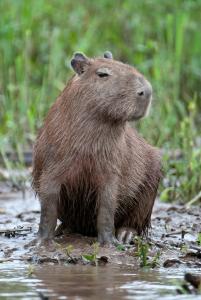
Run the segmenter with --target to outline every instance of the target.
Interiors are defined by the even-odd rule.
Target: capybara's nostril
[[[139,91],[138,94],[139,96],[143,96],[144,95],[144,91]]]

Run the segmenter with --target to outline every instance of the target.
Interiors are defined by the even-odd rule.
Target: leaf
[[[119,251],[125,251],[125,246],[121,244],[120,244],[115,248]]]
[[[85,260],[90,261],[88,262],[93,262],[95,258],[94,255],[86,254],[81,256],[83,257],[82,258]]]

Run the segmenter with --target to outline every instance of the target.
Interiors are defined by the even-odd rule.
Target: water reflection
[[[129,299],[142,300],[163,299],[167,300],[178,299],[184,299],[188,300],[195,299],[201,299],[201,296],[183,295],[176,295],[175,280],[181,281],[186,270],[181,269],[172,271],[171,269],[167,270],[136,270],[132,267],[112,266],[108,265],[104,267],[82,266],[76,266],[68,265],[64,266],[56,265],[46,265],[36,266],[31,277],[28,276],[28,265],[23,265],[19,263],[8,262],[0,265],[0,299],[45,299],[44,296],[48,299],[112,299]],[[174,277],[174,284],[172,280]]]

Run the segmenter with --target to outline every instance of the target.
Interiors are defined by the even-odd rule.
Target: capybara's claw
[[[130,244],[133,240],[134,237],[136,233],[136,231],[131,228],[123,227],[122,227],[118,229],[116,235],[119,242],[119,243],[124,244]]]

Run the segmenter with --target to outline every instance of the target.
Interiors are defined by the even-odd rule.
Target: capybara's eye
[[[98,76],[101,77],[106,77],[110,75],[106,73],[105,73],[98,73]]]
[[[99,68],[96,72],[96,74],[100,77],[107,77],[111,75],[112,75],[112,73],[110,69],[103,67],[105,68]]]

